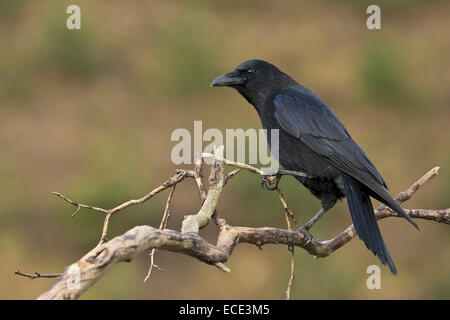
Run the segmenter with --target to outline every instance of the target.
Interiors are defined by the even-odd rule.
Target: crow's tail
[[[375,217],[374,212],[370,198],[363,185],[359,182],[349,177],[343,178],[345,187],[348,205],[356,232],[359,237],[364,243],[368,249],[372,251],[374,255],[378,257],[382,264],[387,264],[394,275],[396,275],[397,271],[383,239]]]

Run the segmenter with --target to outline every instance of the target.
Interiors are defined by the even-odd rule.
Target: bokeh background
[[[74,208],[50,194],[56,190],[77,201],[107,208],[141,196],[171,176],[176,168],[170,161],[171,133],[176,128],[193,129],[193,120],[203,120],[203,128],[261,128],[256,112],[233,90],[209,88],[211,80],[249,58],[261,58],[272,62],[311,89],[340,117],[356,140],[367,152],[387,181],[393,195],[403,190],[434,166],[441,166],[441,173],[404,206],[410,208],[449,208],[450,170],[450,3],[446,1],[298,1],[199,1],[117,1],[51,1],[1,0],[0,5],[0,269],[0,299],[32,299],[50,287],[54,280],[31,280],[13,275],[14,270],[45,273],[60,272],[95,246],[101,233],[103,218],[101,214],[83,210],[74,218],[69,218]],[[419,220],[420,233],[403,220],[387,219],[380,222],[382,232],[400,273],[396,278],[382,267],[382,290],[366,289],[366,266],[379,263],[358,239],[326,258],[317,260],[300,250],[296,251],[296,277],[291,297],[297,299],[383,299],[450,298],[450,233],[447,225]],[[145,253],[132,262],[117,265],[81,298],[87,299],[246,298],[283,299],[289,273],[290,255],[284,246],[266,246],[262,252],[252,245],[238,245],[228,264],[232,271],[229,275],[184,255],[162,252],[156,254],[156,262],[164,271],[154,271],[149,282],[142,283],[150,263]],[[233,225],[285,227],[284,214],[276,193],[261,190],[258,177],[241,172],[226,188],[221,197],[218,210]],[[118,214],[112,218],[109,237],[120,234],[136,225],[159,225],[168,192]],[[319,209],[319,202],[291,178],[283,178],[281,185],[299,222],[303,223]],[[186,181],[176,189],[168,228],[179,230],[182,217],[199,209],[200,204],[193,182]],[[313,234],[324,239],[331,238],[350,224],[346,203],[342,202],[314,227]],[[82,30],[69,31],[66,27],[66,7],[74,2],[82,8]],[[371,31],[366,28],[366,9],[369,4],[380,4],[382,11],[382,30]],[[211,224],[200,233],[213,242],[217,229]]]

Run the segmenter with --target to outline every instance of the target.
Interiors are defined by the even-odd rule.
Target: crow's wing
[[[332,165],[360,182],[372,191],[372,196],[400,214],[418,229],[418,227],[388,192],[386,184],[378,171],[363,151],[350,136],[344,126],[319,98],[307,89],[303,87],[289,89],[275,96],[274,100],[275,110],[275,116],[282,129],[298,139]]]
[[[373,192],[372,196],[400,214],[418,229],[416,225],[389,193],[385,182],[373,164],[363,151],[350,136],[344,126],[319,98],[307,89],[303,87],[289,89],[275,96],[274,100],[275,110],[275,116],[282,129],[300,140],[314,152],[323,157],[324,160],[348,175],[359,181]]]
[[[326,107],[322,101],[311,92],[305,88],[299,89],[289,89],[274,97],[275,112],[275,116],[281,127],[291,135],[297,138],[335,167],[364,184],[364,185],[377,194],[382,190],[384,191],[387,187],[385,182],[382,177],[373,164],[363,151],[350,136],[343,125],[330,110]]]

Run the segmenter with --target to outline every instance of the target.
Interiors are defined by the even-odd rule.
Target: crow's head
[[[226,86],[234,88],[252,104],[256,107],[266,98],[278,89],[293,81],[290,77],[268,62],[261,60],[253,59],[242,63],[231,72],[220,76],[211,83],[211,86]]]

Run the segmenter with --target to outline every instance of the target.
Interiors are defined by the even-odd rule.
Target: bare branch
[[[118,212],[132,205],[142,204],[143,203],[151,198],[155,195],[165,190],[170,187],[179,183],[187,177],[192,177],[193,173],[188,170],[177,170],[176,174],[161,185],[154,189],[150,192],[141,198],[137,199],[133,199],[119,205],[111,209],[105,209],[83,204],[81,204],[71,200],[68,198],[57,192],[53,192],[54,195],[56,195],[71,204],[77,207],[79,212],[79,208],[84,208],[89,209],[100,212],[106,214],[113,214]]]
[[[70,199],[57,192],[53,192],[53,193],[67,202],[77,207],[77,210],[71,215],[72,217],[79,212],[80,208],[84,208],[92,210],[106,214],[105,218],[101,237],[98,246],[106,242],[107,240],[107,234],[110,218],[111,220],[112,215],[132,205],[142,204],[151,198],[155,195],[165,190],[170,187],[175,185],[183,181],[187,177],[194,177],[194,172],[187,170],[177,170],[177,173],[172,177],[156,188],[141,198],[135,200],[133,199],[119,205],[111,209],[105,209],[83,204],[73,201]]]
[[[316,239],[311,240],[313,244],[311,253],[319,257],[325,257],[341,247],[347,243],[355,237],[356,233],[353,225],[350,226],[332,240],[322,241]],[[441,210],[405,209],[405,212],[412,218],[417,218],[435,221],[441,223],[450,224],[450,208]],[[402,203],[408,200],[427,182],[436,175],[437,175],[440,167],[435,167],[417,181],[406,190],[398,194],[395,198],[397,202]],[[375,211],[375,215],[377,220],[389,217],[399,217],[399,215],[384,205],[380,205]]]
[[[78,261],[67,268],[58,280],[48,291],[41,295],[38,299],[76,299],[91,286],[96,282],[116,263],[125,261],[129,262],[137,255],[149,249],[157,249],[178,252],[192,256],[205,263],[212,264],[226,260],[226,256],[214,246],[210,244],[194,233],[186,234],[170,230],[161,230],[147,226],[137,226],[123,234],[93,249]],[[73,270],[78,271],[75,274]]]
[[[224,175],[222,166],[216,162],[213,162],[210,173],[209,182],[210,186],[207,195],[199,212],[195,215],[189,215],[184,218],[181,229],[183,233],[191,232],[198,233],[199,229],[205,227],[209,222],[216,208],[220,194],[226,181],[227,176]],[[223,154],[223,145],[215,151],[219,154]]]
[[[106,243],[102,242],[78,261],[66,268],[56,283],[38,299],[76,299],[100,278],[113,265],[122,261],[130,261],[138,254],[149,249],[167,250],[189,255],[205,263],[215,266],[223,271],[230,271],[224,264],[230,257],[236,245],[243,242],[253,244],[260,247],[266,244],[277,244],[286,245],[291,249],[291,273],[285,298],[289,298],[294,276],[293,247],[298,247],[317,257],[326,257],[353,239],[356,235],[352,224],[334,239],[323,241],[316,238],[304,229],[291,230],[291,222],[293,214],[287,203],[284,195],[279,188],[276,189],[285,211],[288,230],[266,227],[258,228],[231,226],[217,216],[216,208],[220,194],[228,179],[236,175],[239,171],[235,170],[225,176],[221,164],[215,163],[211,166],[208,193],[205,189],[201,173],[202,165],[198,160],[193,170],[179,170],[176,175],[139,200],[131,200],[113,209],[107,210],[79,204],[59,194],[58,196],[79,208],[86,208],[106,213],[102,239],[106,236],[109,220],[113,213],[120,211],[130,205],[141,203],[167,188],[172,187],[166,206],[165,212],[159,230],[148,226],[136,227]],[[202,206],[196,215],[189,215],[183,220],[182,232],[164,229],[167,225],[168,209],[175,185],[187,177],[194,178],[202,201]],[[442,210],[409,209],[405,210],[410,217],[435,221],[450,225],[450,208]],[[397,202],[401,203],[409,199],[428,181],[438,173],[439,168],[434,168],[411,186],[396,197]],[[210,219],[214,219],[219,229],[216,245],[210,244],[198,235],[198,231],[209,223]],[[218,155],[213,155],[214,160],[261,175],[261,170],[250,166],[229,161]],[[396,213],[384,206],[380,206],[375,211],[376,218],[397,217]],[[79,282],[74,287],[73,270],[78,270]]]

